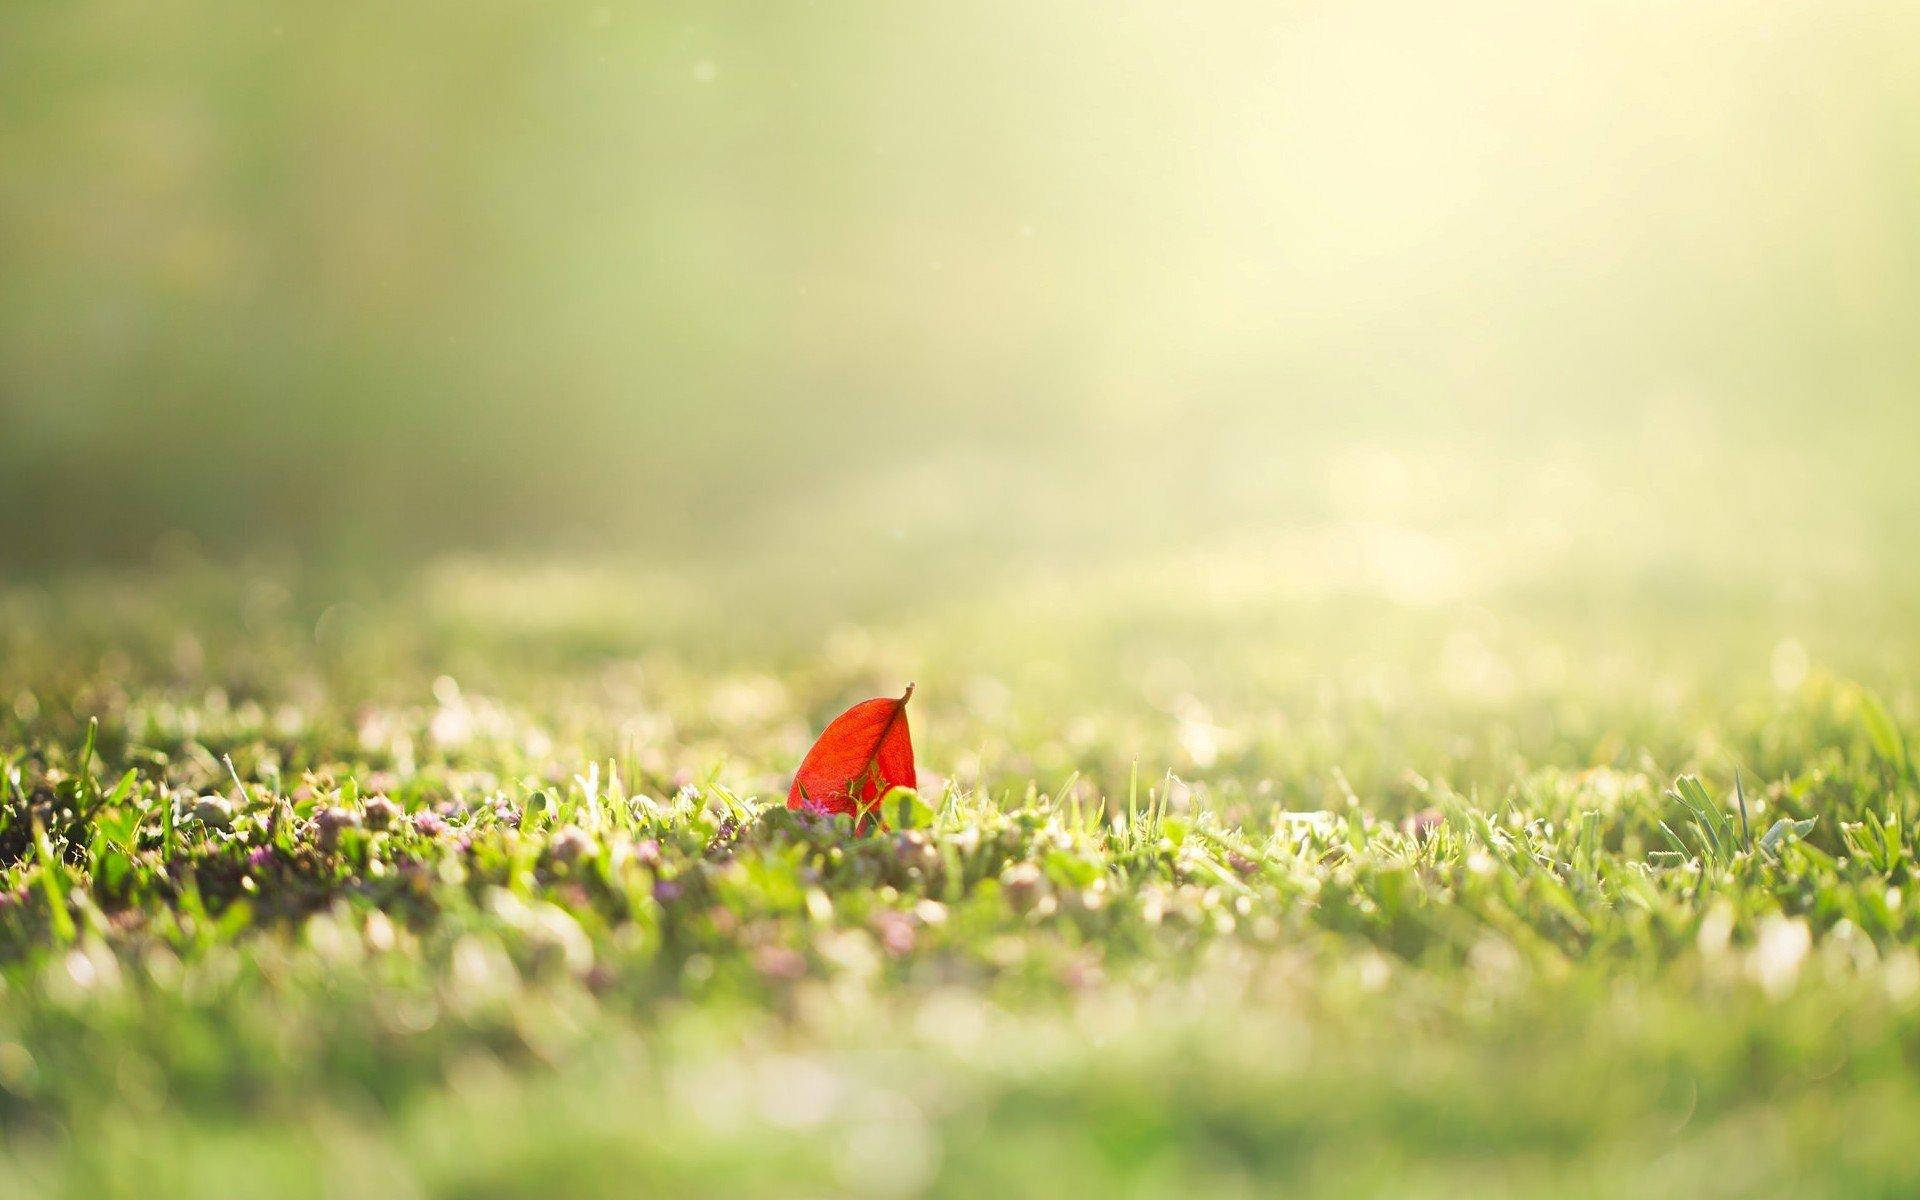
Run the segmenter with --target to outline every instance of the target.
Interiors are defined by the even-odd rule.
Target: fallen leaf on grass
[[[818,813],[851,815],[861,827],[875,813],[881,799],[894,787],[914,788],[917,782],[906,705],[914,690],[910,683],[901,698],[875,698],[857,704],[833,720],[805,757],[790,788],[788,808]]]

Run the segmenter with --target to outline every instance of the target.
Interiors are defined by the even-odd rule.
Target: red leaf
[[[788,798],[788,808],[826,814],[845,813],[863,822],[891,787],[916,787],[914,757],[905,707],[913,692],[911,683],[902,697],[869,699],[852,707],[831,722],[804,759],[794,779]]]

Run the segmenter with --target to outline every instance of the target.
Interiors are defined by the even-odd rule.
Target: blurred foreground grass
[[[1038,574],[871,599],[828,633],[760,581],[448,562],[357,589],[206,570],[58,579],[0,594],[0,755],[9,778],[0,829],[0,1109],[6,1116],[0,1191],[24,1195],[1222,1194],[1899,1196],[1920,1184],[1907,1143],[1920,1109],[1920,961],[1914,950],[1916,646],[1897,587],[1853,594],[1694,578],[1621,590],[1531,582],[1424,600],[1264,568],[1205,563],[1189,588],[1160,587],[1176,564]],[[840,705],[911,679],[926,806],[910,827],[866,839],[771,808],[810,737]]]

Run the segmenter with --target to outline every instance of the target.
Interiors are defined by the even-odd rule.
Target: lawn
[[[1920,104],[1914,0],[1375,0],[770,4],[763,0],[0,0],[0,1198],[1093,1197],[1911,1198],[1920,1194]],[[785,808],[798,769],[837,714],[908,690],[918,780],[873,829]]]
[[[762,589],[625,571],[442,562],[357,588],[188,565],[8,586],[0,603],[0,761],[7,777],[0,826],[0,1195],[1206,1195],[1905,1196],[1920,1188],[1920,958],[1915,955],[1915,641],[1892,586],[1843,600],[1648,578],[1638,601],[1585,583],[1418,600],[1303,587],[1293,573],[1186,574],[1185,559],[1122,572],[1049,570],[869,604],[822,636]],[[810,741],[842,706],[913,682],[921,796],[880,833],[784,810],[785,785]]]

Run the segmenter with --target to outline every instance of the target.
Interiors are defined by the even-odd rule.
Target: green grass
[[[1920,1120],[1915,649],[1898,586],[1819,597],[1683,578],[1499,590],[1419,602],[1251,583],[1183,587],[1069,569],[856,603],[850,625],[817,622],[817,592],[471,565],[425,569],[369,591],[200,572],[61,580],[0,591],[0,1195],[441,1196],[812,1195],[1911,1196],[1920,1186],[1910,1135]],[[924,803],[910,827],[867,838],[776,807],[807,741],[840,706],[913,680]]]
[[[1920,1197],[1920,964],[1914,877],[1920,813],[1920,270],[1920,3],[1224,1],[1209,4],[270,0],[0,2],[0,1197],[836,1196]],[[909,827],[866,838],[777,808],[810,741],[846,705],[907,686],[923,787]]]

